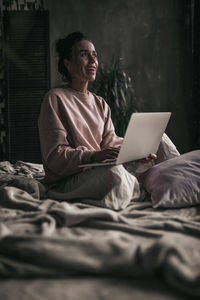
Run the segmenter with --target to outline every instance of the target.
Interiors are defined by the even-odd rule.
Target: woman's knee
[[[123,167],[123,165],[117,165],[119,166],[114,166],[108,169],[107,172],[108,178],[106,179],[112,181],[112,187],[109,192],[104,199],[106,208],[107,207],[115,210],[119,210],[125,208],[132,200],[137,199],[140,197],[140,188],[138,180]]]

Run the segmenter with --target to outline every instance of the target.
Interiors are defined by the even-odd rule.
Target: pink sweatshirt
[[[50,90],[45,96],[42,104],[38,122],[42,157],[46,176],[45,177],[47,183],[54,183],[67,176],[72,175],[81,171],[78,165],[82,163],[86,163],[90,162],[91,156],[94,151],[101,150],[110,147],[117,147],[121,145],[123,138],[116,136],[111,118],[111,114],[110,109],[104,99],[90,92],[87,94],[76,91],[68,87],[63,87]]]

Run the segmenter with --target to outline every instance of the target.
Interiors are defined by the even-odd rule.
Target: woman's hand
[[[94,153],[91,158],[91,162],[95,162],[96,163],[101,162],[107,160],[112,160],[116,159],[119,153],[120,148],[109,147],[109,148],[102,150],[94,152]],[[153,153],[152,153],[147,157],[142,159],[136,160],[139,162],[143,163],[147,163],[156,159],[157,159],[157,155]]]
[[[110,147],[108,148],[107,149],[94,152],[94,153],[91,158],[91,161],[94,162],[101,162],[105,160],[112,160],[116,159],[119,153],[119,148]]]
[[[145,163],[149,163],[147,162],[153,161],[157,159],[157,155],[153,153],[152,152],[149,156],[143,159],[137,160],[140,162]]]

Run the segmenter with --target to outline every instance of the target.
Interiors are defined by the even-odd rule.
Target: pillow
[[[152,206],[155,208],[161,207],[170,208],[174,208],[186,207],[194,205],[200,204],[200,150],[190,152],[186,153],[174,158],[167,160],[156,165],[141,175],[139,179],[140,182],[151,195],[152,202]]]

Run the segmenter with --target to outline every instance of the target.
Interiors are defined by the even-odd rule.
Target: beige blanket
[[[13,165],[8,162],[1,162],[0,168],[0,277],[42,276],[49,277],[65,276],[75,274],[112,274],[120,276],[128,276],[136,278],[146,278],[158,275],[171,286],[185,293],[190,297],[200,295],[200,206],[180,209],[153,209],[149,197],[142,192],[142,198],[133,201],[124,209],[117,212],[107,208],[98,207],[88,203],[74,203],[47,198],[45,188],[41,180],[44,174],[41,165],[19,162]]]

